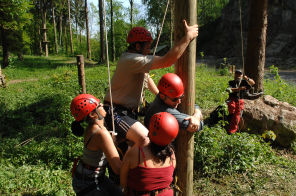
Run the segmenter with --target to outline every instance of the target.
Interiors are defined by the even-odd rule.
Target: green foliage
[[[278,68],[275,66],[273,65],[269,67],[270,69],[270,73],[274,76],[273,80],[269,79],[266,79],[264,83],[265,89],[265,94],[269,94],[277,99],[281,101],[285,101],[295,106],[296,104],[296,95],[295,97],[296,89],[296,84],[289,84],[283,80],[280,77]]]
[[[228,4],[229,0],[199,0],[198,3],[198,9],[197,14],[198,12],[198,17],[199,25],[202,26],[209,23],[214,21],[216,19],[221,16],[222,9]]]
[[[8,79],[9,83],[6,88],[0,89],[0,135],[1,139],[0,146],[0,195],[74,195],[71,185],[70,171],[73,159],[82,154],[83,147],[82,138],[77,138],[71,134],[70,125],[74,119],[70,114],[69,106],[72,99],[81,91],[77,79],[77,66],[74,58],[64,57],[39,57],[25,56],[24,61],[15,60],[12,66],[2,70]],[[295,167],[291,161],[278,159],[269,145],[261,141],[260,137],[243,133],[232,135],[227,135],[224,129],[219,126],[212,128],[206,126],[204,130],[196,134],[195,141],[195,167],[199,174],[199,180],[210,184],[215,179],[225,180],[220,175],[228,176],[247,175],[247,181],[240,186],[253,186],[254,190],[261,190],[260,185],[264,184],[270,172],[268,168],[277,166],[282,172],[278,177],[283,178],[287,176],[293,180],[295,175]],[[196,67],[196,101],[205,113],[219,105],[225,104],[227,97],[226,88],[231,76],[219,76],[215,70],[205,67]],[[103,99],[108,86],[108,77],[106,65],[90,66],[86,63],[85,70],[87,92]],[[156,84],[162,75],[168,72],[174,72],[174,67],[150,71]],[[296,93],[288,86],[283,91],[293,97]],[[268,174],[262,179],[255,176],[262,170]],[[265,93],[278,86],[274,82],[272,88],[268,84],[265,88]],[[148,101],[152,101],[155,97],[151,93],[145,92]],[[245,192],[226,184],[226,187],[234,189],[238,195]],[[115,63],[111,63],[111,76],[115,69]],[[214,176],[208,183],[205,176]],[[283,100],[288,98],[281,95]],[[296,150],[294,145],[292,149]]]
[[[247,134],[248,133],[237,133],[234,135],[228,135],[224,129],[219,126],[210,128],[206,127],[202,132],[196,134],[195,143],[195,166],[200,172],[202,176],[221,176],[234,173],[241,172],[247,172],[254,171],[259,164],[269,159],[272,159],[274,155],[272,152],[271,147],[264,143],[262,141],[259,136]]]
[[[33,166],[29,165],[16,166],[8,162],[1,162],[0,175],[0,194],[3,195],[50,195],[54,196],[55,195],[63,196],[74,195],[71,184],[70,171],[60,170],[61,169],[56,170],[50,169],[44,165]]]
[[[0,16],[1,14],[0,23],[0,27],[6,30],[11,30],[15,31],[22,30],[23,26],[30,22],[31,22],[32,16],[30,12],[29,11],[32,6],[31,3],[33,2],[30,0],[11,0],[9,1],[1,1],[0,4]]]

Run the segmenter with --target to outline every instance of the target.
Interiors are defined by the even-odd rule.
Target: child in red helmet
[[[203,124],[201,111],[197,105],[195,106],[195,110],[193,115],[188,115],[180,112],[177,108],[181,102],[184,92],[184,88],[183,83],[180,77],[173,73],[168,73],[163,75],[158,84],[159,93],[151,104],[146,113],[144,121],[145,126],[149,127],[150,119],[155,113],[162,112],[167,112],[173,115],[177,119],[179,126],[181,130],[186,130],[190,132],[195,132],[203,129]]]
[[[150,143],[146,146],[142,147],[134,146],[125,154],[122,167],[120,173],[120,182],[125,191],[126,195],[148,195],[171,196],[173,195],[173,189],[169,187],[173,179],[173,173],[176,166],[176,161],[174,151],[171,142],[177,137],[179,128],[178,123],[174,116],[166,112],[162,112],[154,115],[150,121],[149,132]]]
[[[104,125],[104,117],[106,116],[106,112],[103,107],[99,99],[89,94],[80,94],[73,99],[71,103],[71,112],[75,120],[72,124],[72,131],[77,135],[84,135],[84,148],[82,157],[81,157],[77,167],[73,167],[73,178],[72,183],[74,191],[78,195],[100,195],[105,196],[122,195],[121,189],[105,176],[105,173],[107,162],[110,164],[113,171],[119,175],[121,164],[121,160],[109,132]],[[87,121],[88,125],[85,131],[80,124],[80,122]]]

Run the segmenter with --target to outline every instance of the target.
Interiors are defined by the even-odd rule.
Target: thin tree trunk
[[[130,4],[130,25],[132,29],[133,26],[133,0],[129,0]]]
[[[114,36],[114,32],[113,17],[113,4],[112,0],[110,0],[111,14],[111,59],[114,63],[115,59],[115,51]]]
[[[46,22],[46,18],[47,14],[45,5],[44,4],[44,0],[42,0],[42,23],[43,37],[43,41],[45,53],[45,56],[48,57],[48,49],[47,34]]]
[[[39,43],[39,55],[41,56],[43,53],[42,42],[42,38],[41,33],[40,26],[39,24],[38,29]]]
[[[247,50],[246,59],[246,63],[245,72],[249,77],[253,78],[256,83],[255,86],[255,91],[259,91],[263,90],[264,67],[265,63],[265,55],[266,41],[267,19],[267,15],[268,0],[262,0],[258,1],[256,0],[252,0],[251,3],[250,16],[248,30]]]
[[[54,34],[55,48],[55,53],[58,54],[58,49],[57,36],[56,29],[55,14],[54,7],[52,4],[52,12],[53,22]],[[53,5],[53,0],[52,3]]]
[[[80,27],[80,49],[82,45],[82,29]]]
[[[71,22],[70,7],[70,0],[68,0],[68,14],[69,28],[70,40],[70,44],[71,54],[73,54],[73,44],[72,35]]]
[[[77,18],[75,19],[76,23],[75,26],[76,24],[76,46],[78,49],[79,39],[78,35],[79,35],[78,31],[78,27],[77,16],[75,16]]]
[[[91,54],[90,39],[89,29],[88,20],[88,13],[87,0],[85,0],[85,12],[86,22],[86,26],[87,42],[87,59],[91,59]]]
[[[63,32],[62,27],[63,15],[61,12],[61,15],[59,17],[59,42],[60,46],[64,47],[63,46],[63,45],[62,32]]]
[[[3,58],[3,62],[2,67],[3,69],[7,67],[9,64],[9,53],[8,48],[7,37],[6,39],[7,32],[2,28],[1,27],[2,41],[1,39],[2,43]]]
[[[64,29],[64,33],[65,37],[64,35],[65,39],[65,49],[67,55],[68,53],[68,40],[67,31],[67,27],[65,24]],[[65,23],[66,25],[66,20]]]
[[[104,33],[104,26],[103,9],[103,0],[99,0],[99,11],[100,27],[100,61],[98,62],[103,63],[105,63],[105,50]]]

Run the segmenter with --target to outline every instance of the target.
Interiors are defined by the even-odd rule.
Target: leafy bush
[[[271,147],[267,144],[262,142],[261,138],[258,136],[245,133],[237,133],[234,135],[228,135],[224,129],[219,125],[215,127],[210,128],[206,127],[201,133],[196,134],[195,141],[195,168],[198,169],[203,176],[219,176],[239,172],[243,172],[250,171],[256,168],[256,165],[264,161],[273,157],[273,152],[272,154]]]

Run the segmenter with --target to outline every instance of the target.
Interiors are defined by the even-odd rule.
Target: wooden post
[[[194,156],[193,158],[194,146],[194,135],[186,131],[181,131],[177,140],[176,152],[177,164],[176,174],[178,178],[178,185],[182,191],[181,195],[192,196],[193,194],[193,164]],[[190,115],[194,114],[195,96],[195,78],[196,56],[196,38],[190,44],[182,56],[177,62],[175,66],[175,72],[181,77],[184,84],[184,88],[185,90],[184,94],[185,96],[180,106],[181,111]],[[197,23],[197,1],[193,0],[185,0],[183,1],[175,1],[175,42],[178,42],[184,35],[184,30],[183,19],[186,19],[188,25],[192,25]]]
[[[82,89],[82,93],[85,94],[86,92],[85,76],[84,67],[84,56],[82,55],[77,55],[76,57],[77,61],[78,73],[78,78],[79,84]]]

